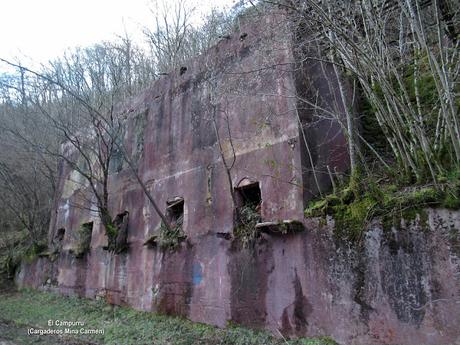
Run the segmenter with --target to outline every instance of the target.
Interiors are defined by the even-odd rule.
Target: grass
[[[187,345],[193,345],[197,344],[208,345],[220,344],[225,345],[249,345],[253,344],[276,345],[288,344],[293,345],[332,345],[336,343],[328,338],[304,339],[291,340],[287,341],[275,338],[265,332],[254,331],[240,327],[231,326],[226,329],[220,329],[207,325],[195,323],[184,319],[137,311],[128,308],[108,305],[105,302],[75,297],[69,297],[32,290],[22,290],[16,293],[3,294],[0,300],[1,319],[4,323],[11,323],[14,327],[25,328],[32,326],[47,329],[48,320],[83,321],[86,328],[97,329],[104,329],[104,335],[74,335],[75,339],[88,342],[108,345],[115,344],[147,344],[164,345],[168,344]],[[81,326],[71,328],[79,330]]]
[[[48,336],[44,335],[39,337],[32,337],[27,334],[27,329],[9,322],[2,322],[0,319],[0,344],[7,345],[64,345],[87,345],[91,343],[77,341],[79,340],[63,339],[58,337],[52,336]]]

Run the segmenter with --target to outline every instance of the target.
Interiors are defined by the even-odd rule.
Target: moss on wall
[[[392,184],[377,184],[370,180],[360,182],[358,187],[351,183],[345,188],[336,194],[329,195],[322,199],[311,202],[309,206],[305,211],[305,217],[321,217],[332,216],[335,221],[335,235],[339,238],[349,240],[359,240],[372,220],[376,218],[380,218],[384,228],[387,230],[393,227],[399,228],[403,220],[408,221],[418,220],[423,228],[428,218],[424,208],[429,207],[442,207],[452,209],[460,209],[460,181],[455,173],[451,179],[445,181],[444,185],[435,187],[431,185],[424,186],[399,187]]]

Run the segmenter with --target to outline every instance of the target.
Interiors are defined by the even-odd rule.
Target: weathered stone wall
[[[236,249],[230,241],[207,234],[194,244],[187,244],[175,253],[151,253],[150,262],[137,261],[142,267],[132,268],[137,255],[132,253],[112,257],[96,249],[82,261],[63,255],[54,264],[43,258],[31,264],[23,264],[17,278],[18,284],[71,294],[75,293],[91,297],[106,292],[110,302],[131,305],[138,308],[186,316],[192,320],[224,326],[230,321],[258,328],[265,328],[284,336],[309,336],[330,335],[341,344],[392,345],[401,344],[458,344],[460,340],[460,307],[460,212],[429,209],[427,224],[412,222],[387,232],[376,222],[372,225],[360,244],[350,244],[334,238],[332,222],[326,226],[320,226],[316,220],[305,220],[307,230],[300,234],[271,236],[263,235],[251,249]]]
[[[50,230],[50,243],[55,237],[58,229],[66,229],[62,249],[55,261],[43,257],[32,263],[23,263],[17,278],[18,284],[89,297],[104,297],[111,303],[129,305],[137,309],[184,316],[193,320],[224,326],[230,321],[291,336],[330,335],[342,344],[454,344],[459,342],[459,300],[458,234],[460,214],[439,210],[429,211],[429,225],[423,229],[413,223],[404,229],[385,232],[375,223],[360,244],[350,244],[334,239],[332,224],[321,227],[317,221],[303,219],[303,209],[313,191],[310,160],[305,158],[306,153],[302,129],[308,128],[307,139],[314,152],[314,162],[323,174],[320,179],[321,188],[329,187],[323,168],[327,165],[342,172],[347,166],[345,139],[336,120],[331,119],[318,120],[306,127],[311,116],[307,113],[298,114],[298,94],[321,95],[324,104],[334,99],[336,90],[329,90],[325,74],[318,73],[318,65],[308,65],[312,83],[299,83],[298,71],[292,67],[292,43],[284,28],[282,16],[269,16],[222,41],[205,55],[190,62],[185,73],[172,72],[143,93],[119,108],[128,125],[124,139],[132,157],[138,159],[140,175],[157,202],[165,208],[167,199],[178,196],[184,198],[184,231],[188,237],[177,251],[168,251],[143,245],[158,228],[160,220],[129,170],[120,160],[114,167],[110,182],[110,202],[113,215],[129,210],[128,251],[117,256],[103,249],[108,241],[96,214],[75,205],[91,199],[83,180],[66,165],[62,165],[55,212]],[[300,233],[279,235],[262,234],[253,245],[245,248],[232,236],[234,225],[230,188],[237,187],[244,178],[259,182],[262,200],[261,211],[263,221],[296,220],[303,222],[306,230]],[[79,259],[69,251],[75,243],[75,230],[88,221],[94,221],[90,252]],[[212,118],[216,120],[224,152],[231,161],[232,145],[236,155],[230,187],[223,166]]]

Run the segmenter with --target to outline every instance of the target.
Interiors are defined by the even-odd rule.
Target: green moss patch
[[[430,207],[443,207],[453,209],[460,209],[460,181],[456,178],[446,180],[443,185],[433,186],[413,186],[404,188],[389,184],[383,184],[379,185],[369,180],[360,183],[358,190],[351,184],[336,195],[330,195],[320,200],[313,201],[305,211],[305,217],[325,217],[329,215],[335,219],[335,235],[340,238],[350,240],[360,239],[370,221],[375,218],[380,218],[385,230],[394,227],[400,227],[402,220],[411,221],[417,219],[422,226],[427,222],[427,215],[423,208]]]

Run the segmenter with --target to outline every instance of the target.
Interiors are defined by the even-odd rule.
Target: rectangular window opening
[[[262,203],[260,186],[258,182],[254,182],[240,187],[235,188],[235,193],[237,205],[236,220],[237,224],[252,228],[259,222],[262,220],[261,213],[261,205]]]
[[[53,251],[56,253],[60,252],[62,250],[63,242],[65,234],[65,228],[58,228],[56,232],[52,241]]]
[[[241,207],[250,207],[255,211],[260,214],[262,201],[261,196],[261,192],[260,187],[258,181],[245,186],[235,188],[238,206]]]
[[[56,241],[58,242],[62,242],[64,238],[65,234],[65,228],[59,228],[56,233],[55,238]]]
[[[114,220],[114,225],[118,227],[122,226],[124,222],[127,222],[129,213],[128,211],[124,211],[124,212],[117,214],[117,215]]]
[[[183,223],[184,211],[184,199],[180,197],[175,198],[167,201],[166,217],[171,226],[171,227],[175,228],[177,227],[181,227]]]
[[[125,210],[124,212],[117,214],[113,221],[113,226],[115,227],[115,231],[114,236],[109,237],[109,249],[115,253],[118,254],[128,249],[128,242],[129,220],[129,212]]]

